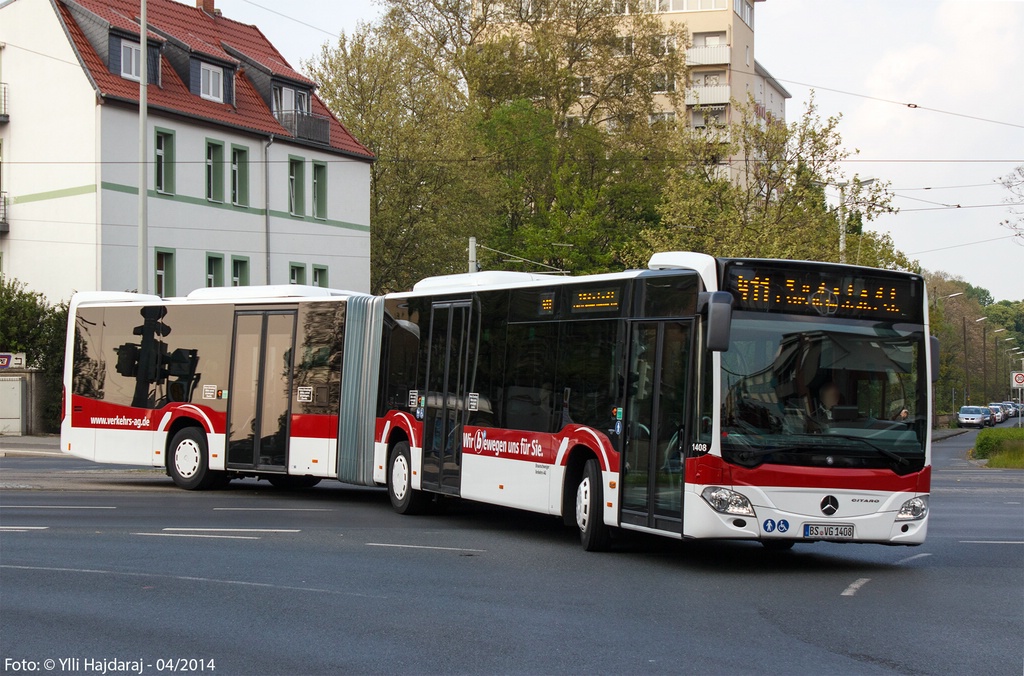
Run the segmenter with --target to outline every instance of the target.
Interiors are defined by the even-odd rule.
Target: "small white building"
[[[258,28],[223,17],[210,0],[199,0],[196,7],[169,0],[147,0],[149,80],[147,133],[148,291],[165,296],[182,295],[202,286],[297,283],[369,291],[369,201],[371,152],[350,134],[317,97],[315,83],[293,70]],[[80,290],[136,290],[138,273],[140,0],[9,0],[0,6],[0,245],[0,271],[57,302]]]

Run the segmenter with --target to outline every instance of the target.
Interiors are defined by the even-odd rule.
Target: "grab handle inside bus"
[[[699,295],[698,309],[702,314],[706,314],[707,322],[707,350],[721,352],[728,351],[731,327],[731,320],[733,297],[729,292],[721,291],[703,292]]]
[[[931,335],[930,338],[930,354],[931,359],[930,363],[931,371],[931,379],[933,383],[939,381],[940,373],[939,350],[940,348],[938,336]]]

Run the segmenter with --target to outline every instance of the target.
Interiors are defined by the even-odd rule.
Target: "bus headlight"
[[[915,497],[904,502],[901,507],[896,517],[896,521],[917,520],[922,519],[927,515],[928,509],[928,504],[927,497]]]
[[[735,515],[754,516],[755,513],[749,500],[741,494],[726,488],[710,486],[703,490],[702,497],[712,508],[721,513]]]

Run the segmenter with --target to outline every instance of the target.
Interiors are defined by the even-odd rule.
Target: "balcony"
[[[8,83],[0,83],[0,124],[7,123],[9,120],[8,95]]]
[[[731,64],[731,47],[727,45],[714,45],[712,46],[705,46],[693,47],[687,50],[686,55],[686,62],[688,66],[699,66]]]
[[[729,85],[717,85],[713,86],[696,86],[686,90],[686,105],[690,106],[697,105],[705,106],[710,105],[721,105],[730,103],[730,89]]]
[[[274,115],[284,128],[296,138],[307,140],[326,145],[330,143],[330,121],[328,117],[312,114],[297,110],[279,111]]]
[[[5,233],[9,232],[8,215],[8,198],[6,192],[0,192],[0,233]]]

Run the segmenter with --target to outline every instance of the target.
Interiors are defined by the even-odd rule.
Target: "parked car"
[[[1011,417],[1020,417],[1021,414],[1020,407],[1017,403],[1010,401],[1003,401],[1003,405],[1007,407],[1010,413]]]
[[[993,419],[993,424],[997,424],[1003,422],[1004,416],[1001,406],[993,404],[989,404],[988,408],[991,410]]]
[[[991,425],[991,420],[992,414],[989,408],[976,406],[962,406],[958,412],[957,423],[957,427],[977,427],[981,428]]]

